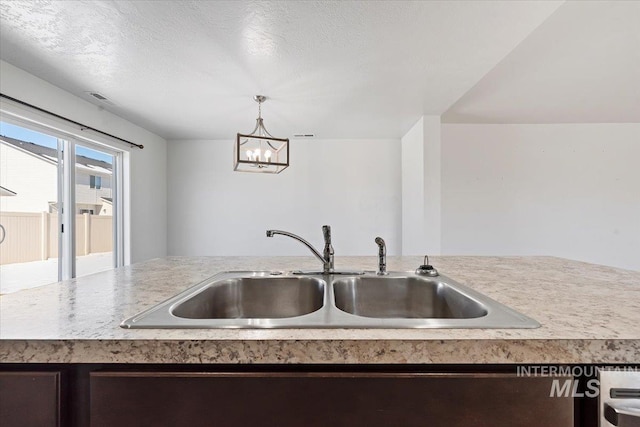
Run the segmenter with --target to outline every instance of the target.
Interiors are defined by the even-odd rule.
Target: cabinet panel
[[[0,372],[0,427],[52,427],[60,425],[60,372]]]
[[[549,397],[552,378],[524,378],[503,374],[306,373],[166,373],[93,372],[90,381],[91,394],[90,409],[92,427],[111,426],[219,426],[223,427],[268,426],[366,426],[493,427],[503,425],[527,427],[574,427],[574,406],[572,398]]]

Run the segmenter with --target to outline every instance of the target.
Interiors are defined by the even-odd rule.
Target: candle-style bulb
[[[259,148],[254,151],[255,159],[253,160],[260,161],[261,159],[261,151]]]
[[[271,162],[270,161],[272,155],[272,152],[270,150],[266,150],[265,153],[265,157],[267,162]]]

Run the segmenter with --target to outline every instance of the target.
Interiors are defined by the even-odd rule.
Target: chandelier
[[[258,117],[256,120],[256,126],[250,134],[237,133],[236,143],[234,149],[234,171],[264,173],[279,173],[289,166],[289,139],[275,138],[265,128],[261,114],[261,105],[267,98],[262,95],[257,95],[253,98],[258,104]]]

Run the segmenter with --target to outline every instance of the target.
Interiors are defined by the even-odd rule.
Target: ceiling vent
[[[100,94],[95,92],[90,92],[90,95],[102,101],[105,100],[107,100],[107,98]]]
[[[294,136],[292,137],[296,138],[314,138],[315,136],[315,134],[311,133],[300,133],[292,135]]]
[[[114,105],[108,98],[101,94],[97,92],[96,92],[88,91],[90,92],[86,92],[89,96],[103,103],[110,105]]]

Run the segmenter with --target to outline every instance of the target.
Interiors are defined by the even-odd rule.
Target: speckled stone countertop
[[[221,271],[234,270],[284,270],[318,268],[317,260],[307,257],[167,257],[0,297],[0,363],[346,363],[425,363],[429,364],[494,363],[640,363],[640,273],[551,257],[433,257],[430,262],[443,274],[537,320],[542,326],[537,329],[280,329],[240,330],[220,329],[166,330],[123,329],[119,327],[121,321]],[[374,270],[377,262],[375,257],[336,257],[336,268]],[[423,261],[418,257],[388,257],[389,271],[412,271]]]

